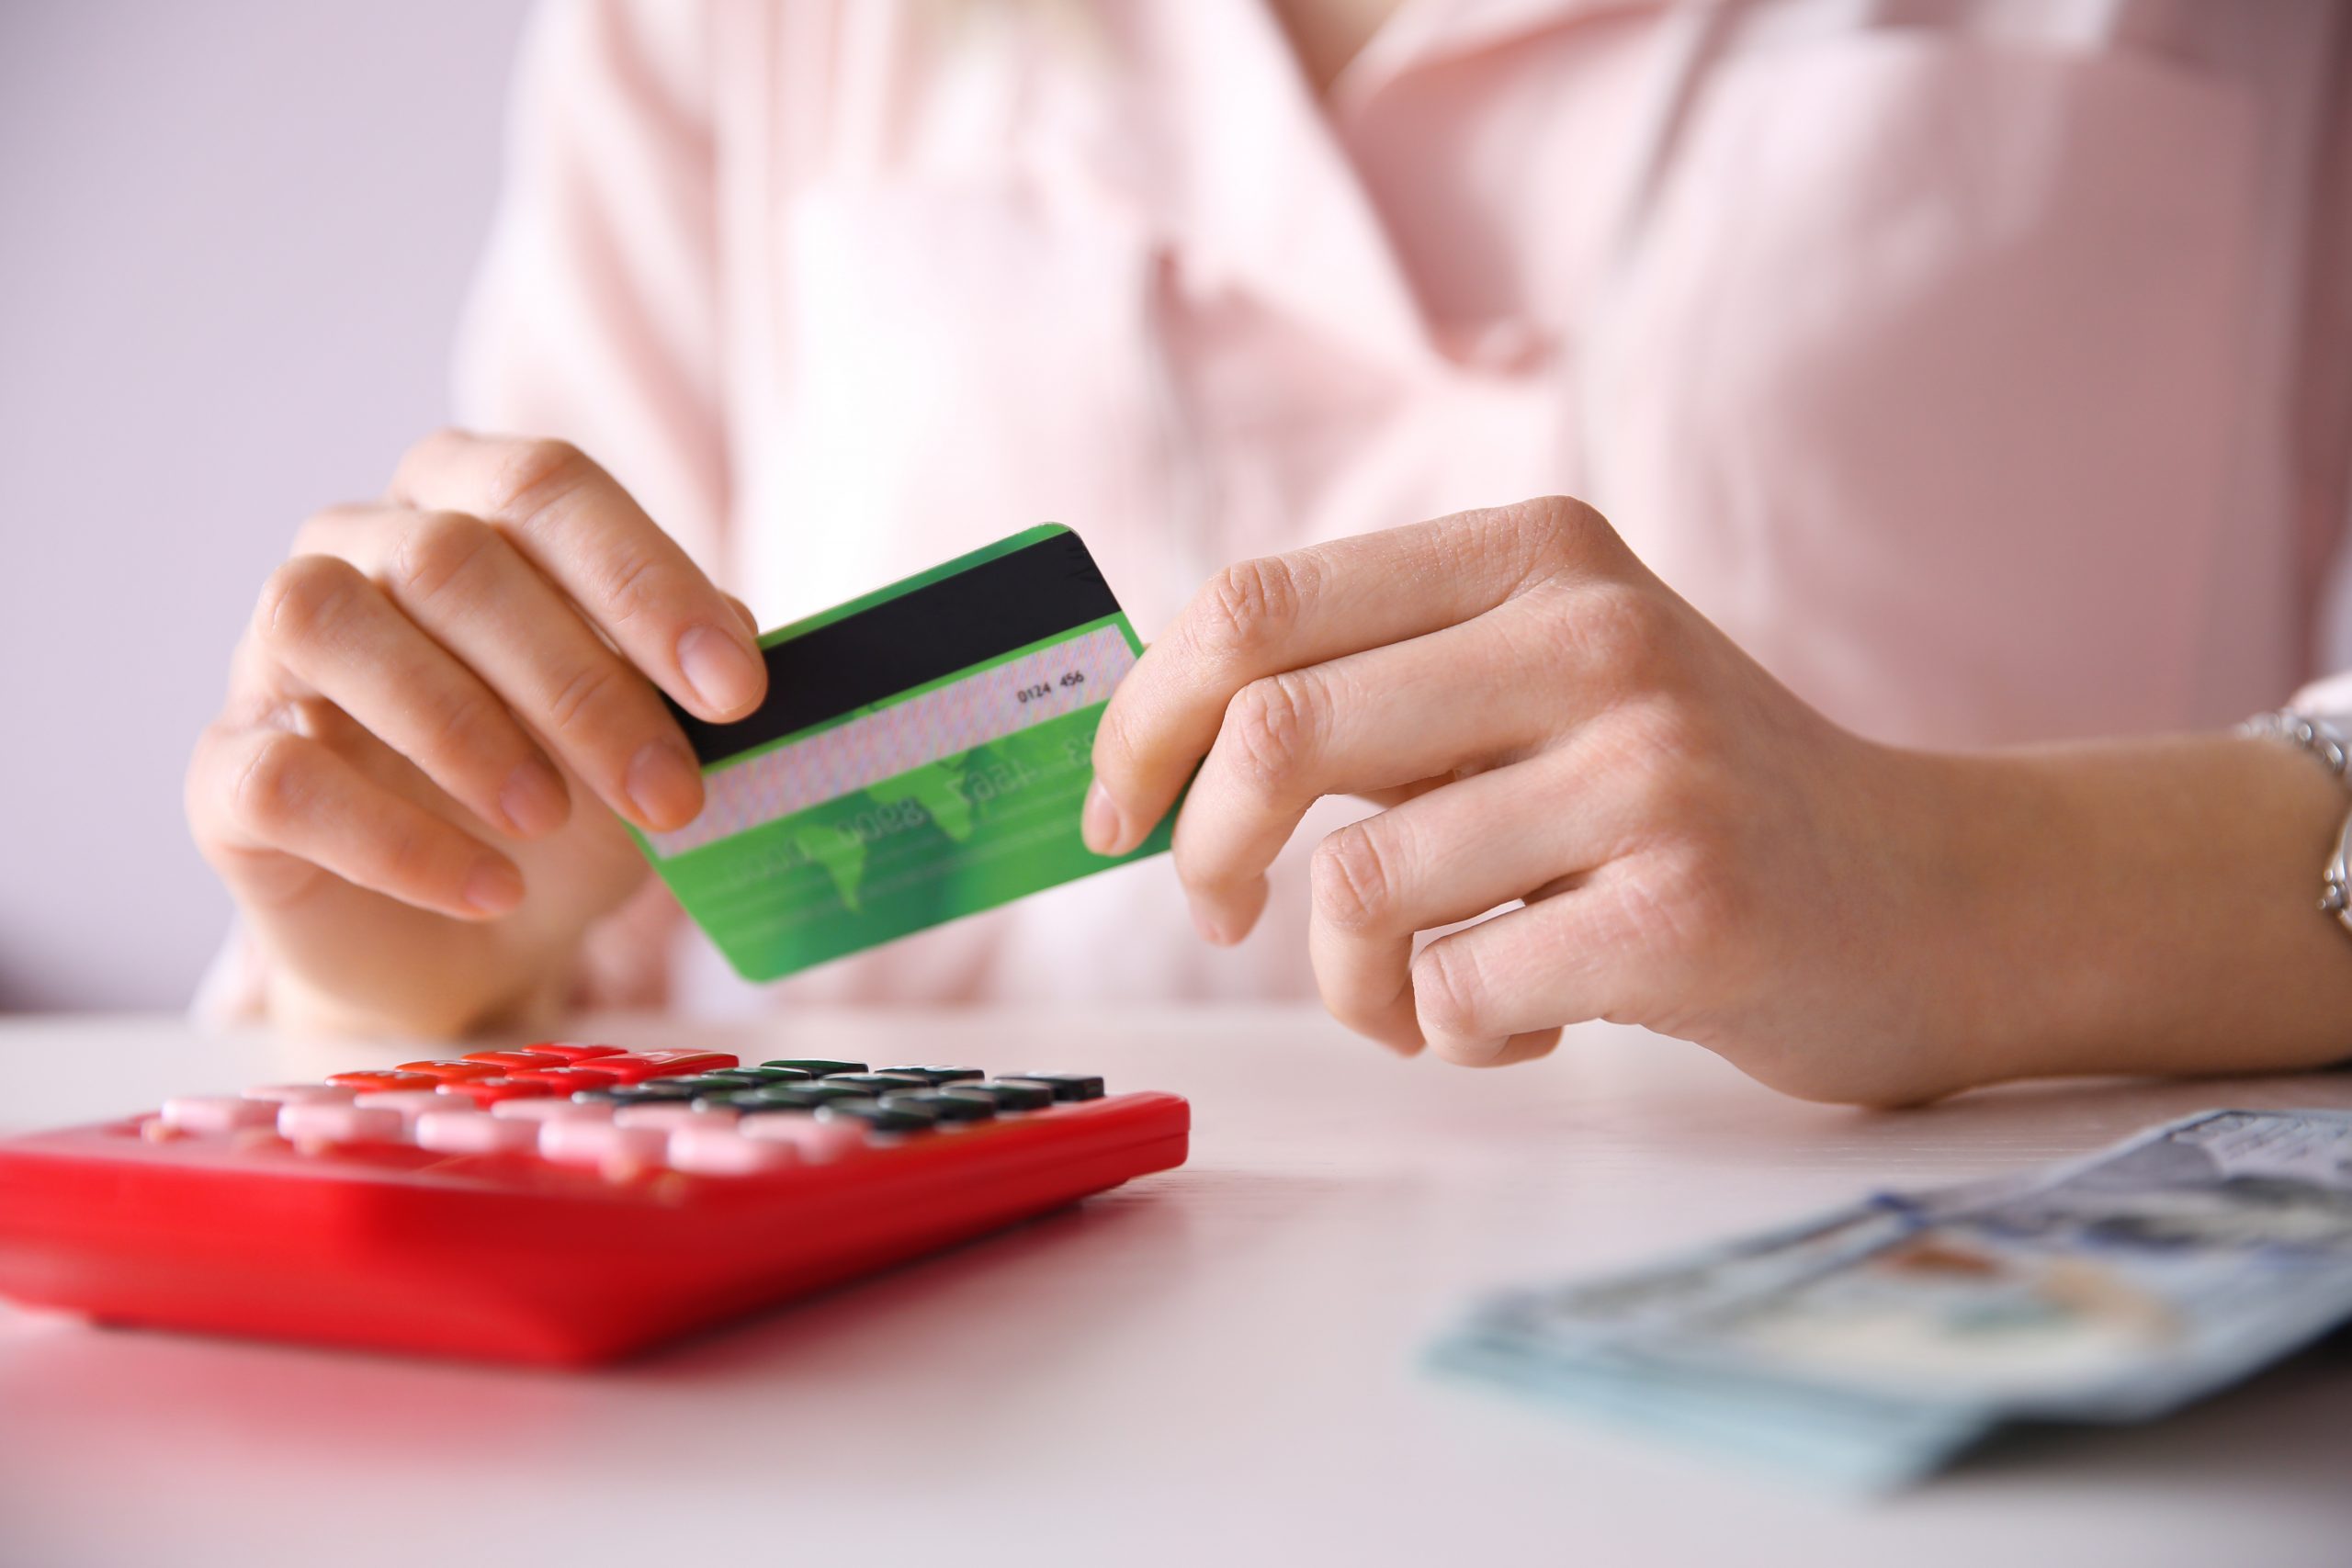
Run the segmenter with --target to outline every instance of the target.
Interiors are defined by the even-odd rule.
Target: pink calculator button
[[[493,1102],[488,1108],[489,1113],[502,1119],[535,1123],[555,1120],[610,1121],[613,1117],[613,1105],[603,1100],[581,1101],[556,1096],[503,1100]]]
[[[279,1108],[275,1102],[255,1099],[219,1096],[190,1096],[165,1100],[159,1114],[166,1125],[187,1133],[224,1133],[244,1128],[274,1125]]]
[[[745,1137],[729,1125],[684,1126],[672,1133],[667,1150],[668,1164],[674,1169],[695,1174],[721,1176],[748,1175],[797,1166],[801,1157],[796,1145],[779,1140]]]
[[[355,1104],[297,1102],[280,1106],[277,1122],[279,1135],[297,1144],[315,1143],[333,1144],[401,1141],[405,1132],[405,1121],[399,1111],[387,1109],[363,1109]]]
[[[608,1122],[560,1119],[540,1123],[538,1147],[541,1156],[555,1162],[597,1166],[628,1163],[656,1165],[662,1161],[669,1134],[662,1129],[646,1127],[626,1128]]]
[[[650,1127],[667,1131],[697,1126],[731,1127],[737,1119],[735,1111],[722,1109],[697,1110],[690,1106],[673,1103],[639,1105],[623,1105],[615,1110],[612,1119],[616,1124],[625,1127]]]
[[[569,1062],[577,1063],[624,1054],[619,1047],[605,1044],[560,1042],[533,1043],[525,1048],[528,1052],[559,1056]]]
[[[863,1129],[840,1122],[820,1122],[805,1112],[786,1111],[748,1114],[737,1125],[741,1136],[786,1144],[794,1147],[804,1159],[819,1164],[865,1145]]]
[[[390,1111],[401,1117],[404,1123],[412,1122],[424,1111],[448,1109],[451,1100],[435,1091],[409,1089],[379,1092],[361,1092],[352,1102],[356,1109]]]
[[[536,1150],[538,1130],[531,1122],[499,1117],[476,1110],[449,1109],[446,1100],[441,1108],[417,1116],[413,1129],[417,1144],[431,1151],[453,1154],[530,1153]]]
[[[294,1083],[250,1087],[243,1090],[243,1097],[251,1100],[278,1103],[349,1103],[357,1091],[346,1086],[324,1083]]]

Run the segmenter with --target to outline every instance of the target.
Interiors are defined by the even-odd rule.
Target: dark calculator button
[[[926,1089],[932,1087],[928,1079],[908,1073],[894,1072],[829,1075],[821,1082],[849,1086],[859,1089],[868,1096],[876,1096],[896,1090]]]
[[[813,1076],[797,1070],[760,1067],[717,1069],[695,1076],[698,1081],[722,1081],[750,1088],[776,1083],[811,1080]]]
[[[1055,1100],[1062,1101],[1089,1100],[1103,1097],[1105,1090],[1103,1079],[1100,1076],[1048,1072],[1023,1072],[1006,1075],[1004,1081],[1044,1084],[1051,1089]]]
[[[777,1059],[761,1063],[763,1067],[797,1071],[820,1077],[836,1074],[863,1074],[868,1069],[865,1063],[817,1059]]]
[[[958,1094],[945,1090],[933,1089],[891,1093],[881,1098],[885,1107],[915,1106],[929,1110],[940,1122],[977,1122],[993,1118],[997,1111],[993,1101],[982,1096]]]
[[[934,1087],[968,1080],[979,1080],[987,1076],[978,1069],[962,1067],[933,1066],[905,1066],[881,1068],[880,1072],[887,1074],[908,1074],[920,1076]]]
[[[731,1068],[724,1075],[718,1071],[678,1076],[653,1081],[688,1091],[688,1096],[733,1091],[755,1086],[732,1078]]]
[[[937,1118],[929,1107],[888,1104],[877,1100],[861,1098],[833,1101],[820,1108],[816,1113],[820,1120],[831,1122],[845,1121],[863,1124],[876,1132],[899,1133],[926,1130],[933,1125]]]
[[[1053,1103],[1054,1094],[1050,1086],[1041,1082],[1013,1082],[1003,1080],[993,1080],[978,1084],[957,1084],[953,1091],[960,1094],[987,1095],[1001,1111],[1023,1111],[1044,1109]]]
[[[803,1083],[780,1084],[743,1089],[729,1093],[698,1098],[694,1103],[699,1108],[716,1104],[747,1113],[769,1111],[810,1111],[833,1100],[870,1098],[865,1090],[850,1086],[830,1084],[813,1080]]]

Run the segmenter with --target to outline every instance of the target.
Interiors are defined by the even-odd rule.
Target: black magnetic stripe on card
[[[728,725],[708,723],[671,705],[699,761],[708,765],[1082,625],[1116,614],[1120,607],[1079,536],[1065,531],[763,649],[769,677],[768,697],[752,716]]]

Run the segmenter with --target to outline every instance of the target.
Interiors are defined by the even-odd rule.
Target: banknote
[[[1842,1211],[1642,1269],[1505,1294],[1483,1304],[1437,1352],[1442,1364],[1549,1394],[1615,1418],[1865,1486],[1894,1484],[1928,1473],[2007,1420],[2128,1421],[2148,1419],[2227,1386],[2352,1317],[2352,1114],[2324,1111],[2212,1111],[2154,1128],[2114,1148],[2046,1173],[1939,1192],[1880,1194]]]

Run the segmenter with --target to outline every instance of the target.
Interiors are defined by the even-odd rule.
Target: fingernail
[[[1118,808],[1102,784],[1098,781],[1091,784],[1082,810],[1081,835],[1086,846],[1095,853],[1105,855],[1116,853],[1124,829]]]
[[[1490,1064],[1502,1054],[1509,1042],[1507,1037],[1489,1040],[1448,1042],[1440,1054],[1458,1065],[1474,1066]]]
[[[625,789],[641,821],[664,831],[691,822],[702,806],[700,775],[689,759],[668,741],[656,741],[644,746],[631,761],[627,777]]]
[[[484,860],[478,863],[467,876],[462,894],[466,905],[477,913],[492,916],[503,914],[514,908],[522,900],[524,886],[520,874],[511,864],[500,860]]]
[[[529,839],[560,827],[567,815],[568,798],[560,779],[545,761],[533,758],[515,767],[498,795],[500,807],[512,832]]]
[[[758,701],[763,688],[764,667],[740,640],[717,627],[697,625],[682,635],[677,645],[677,657],[682,671],[702,703],[716,714],[731,714]]]

